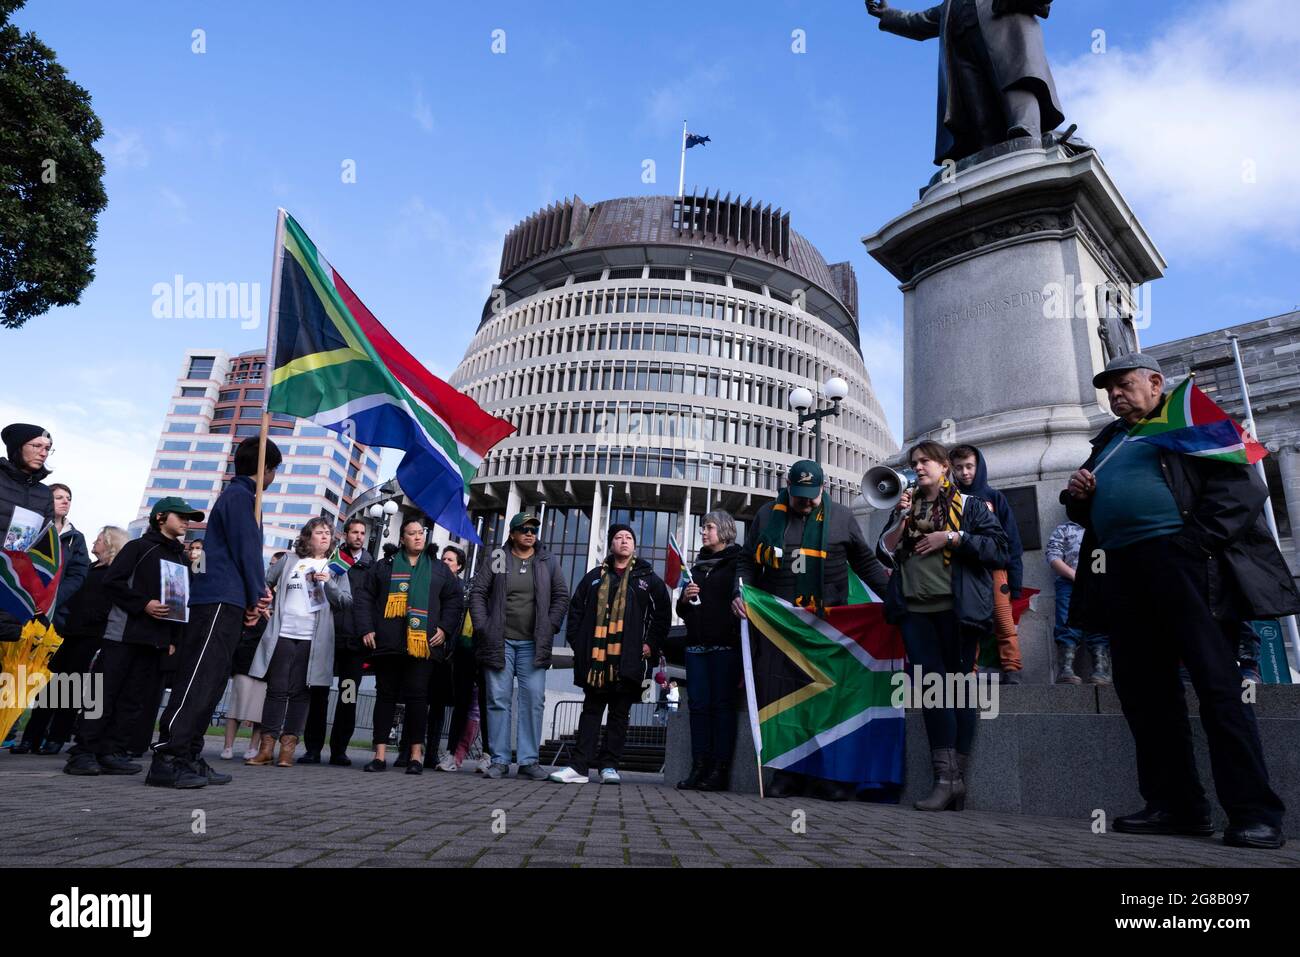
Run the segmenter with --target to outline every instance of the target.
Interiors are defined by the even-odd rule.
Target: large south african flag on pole
[[[872,602],[826,608],[826,619],[746,584],[742,589],[748,617],[742,647],[752,730],[762,765],[875,789],[903,784],[905,711],[894,703],[894,675],[903,670],[905,653],[899,631],[884,621],[882,603]]]
[[[307,419],[367,445],[406,451],[395,473],[404,493],[439,525],[462,538],[480,542],[466,511],[470,483],[488,449],[515,430],[511,424],[483,410],[475,401],[431,374],[386,330],[334,270],[292,217],[281,209],[280,241],[276,260],[278,299],[274,304],[271,385],[266,409]]]
[[[44,528],[26,550],[4,549],[0,552],[0,609],[24,624],[41,615],[49,616],[54,608],[63,568],[62,546],[55,526],[51,523]]]
[[[1147,442],[1184,454],[1247,465],[1251,465],[1267,455],[1267,450],[1232,419],[1188,377],[1169,394],[1159,414],[1138,423],[1129,433],[1129,440]]]

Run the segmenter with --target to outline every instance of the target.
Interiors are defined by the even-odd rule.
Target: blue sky
[[[276,206],[288,207],[374,313],[437,374],[450,375],[469,341],[496,269],[503,231],[541,206],[575,193],[586,200],[675,191],[681,121],[713,141],[690,152],[686,183],[757,197],[792,211],[792,223],[832,261],[851,259],[859,277],[864,355],[896,436],[901,428],[901,298],[892,279],[865,254],[859,239],[904,209],[931,173],[937,47],[879,33],[860,2],[552,3],[100,3],[87,0],[32,0],[15,19],[52,46],[72,77],[89,89],[104,124],[109,204],[100,221],[96,278],[80,303],[0,334],[10,369],[55,368],[64,393],[54,407],[35,408],[12,384],[0,397],[0,417],[50,423],[60,476],[80,493],[72,517],[85,527],[132,518],[182,350],[206,345],[238,352],[263,344],[265,328],[242,329],[236,319],[155,318],[153,286],[181,274],[186,281],[260,283],[265,314]],[[1044,34],[1067,116],[1095,146],[1171,265],[1153,291],[1153,322],[1142,339],[1158,342],[1286,311],[1300,302],[1294,279],[1300,205],[1293,183],[1300,30],[1286,0],[1215,3],[1090,1],[1057,4]],[[657,162],[657,184],[641,182],[646,158]],[[806,54],[792,52],[794,30],[806,31]],[[492,53],[493,30],[504,30],[505,53]],[[204,30],[206,53],[192,52],[194,30]],[[356,183],[341,181],[346,160],[356,163]]]

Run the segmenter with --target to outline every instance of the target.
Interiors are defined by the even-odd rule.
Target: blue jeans
[[[546,669],[535,666],[535,642],[507,640],[505,644],[505,667],[499,670],[484,668],[488,694],[488,734],[492,764],[509,765],[511,756],[512,704],[514,681],[518,678],[519,700],[517,759],[520,767],[538,763],[543,721]]]
[[[687,651],[686,662],[692,753],[693,759],[710,759],[731,762],[733,754],[737,727],[736,696],[742,669],[741,651],[728,649],[702,653]]]
[[[1095,649],[1108,650],[1109,642],[1107,635],[1095,633],[1084,633],[1079,629],[1068,626],[1067,622],[1072,592],[1073,582],[1057,576],[1055,584],[1055,618],[1054,637],[1055,641],[1070,647],[1077,647],[1081,641],[1091,650]]]

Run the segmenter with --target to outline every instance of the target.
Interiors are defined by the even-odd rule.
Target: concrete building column
[[[1300,553],[1300,448],[1294,445],[1289,445],[1281,448],[1278,453],[1278,463],[1288,517],[1290,522],[1291,534],[1297,553]]]
[[[603,499],[604,487],[596,481],[592,501],[587,565],[588,569],[595,567],[604,558],[603,523]]]
[[[505,544],[508,537],[509,520],[522,509],[522,499],[517,482],[511,481],[508,490],[505,520],[501,526],[501,534],[499,544]]]

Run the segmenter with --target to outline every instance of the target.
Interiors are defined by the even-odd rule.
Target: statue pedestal
[[[863,240],[870,254],[898,279],[904,295],[904,450],[922,439],[978,445],[986,457],[990,482],[1011,497],[1025,544],[1025,584],[1043,591],[1019,628],[1027,681],[1051,681],[1054,580],[1041,551],[1055,526],[1066,517],[1056,498],[1072,472],[1087,458],[1090,438],[1110,416],[1104,397],[1090,382],[1110,356],[1137,348],[1131,316],[1142,326],[1148,317],[1135,287],[1163,275],[1164,260],[1110,178],[1095,151],[1061,144],[1002,152],[924,190],[919,203]]]

